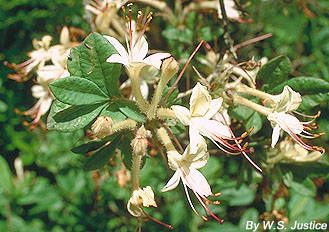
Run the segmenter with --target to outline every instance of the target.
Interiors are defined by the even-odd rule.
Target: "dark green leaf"
[[[279,56],[271,60],[263,66],[262,67],[257,74],[257,75],[256,79],[262,81],[264,85],[263,88],[267,90],[271,89],[272,88],[281,83],[287,79],[289,74],[292,70],[291,63],[288,57],[284,56]]]
[[[273,93],[280,93],[283,89],[285,85],[291,86],[290,87],[294,90],[299,92],[302,94],[309,94],[328,93],[329,91],[329,82],[326,81],[322,79],[310,77],[297,77],[288,80],[272,89],[270,92]]]
[[[71,149],[72,152],[78,154],[84,154],[97,149],[104,145],[106,142],[107,141],[97,140],[95,141],[90,141],[86,143],[80,145]]]
[[[102,167],[108,163],[109,159],[114,153],[120,138],[118,137],[117,137],[108,145],[107,145],[96,152],[85,161],[84,168],[87,170],[93,170],[98,169]]]
[[[107,58],[113,54],[116,54],[117,52],[113,46],[101,35],[97,33],[93,33],[88,36],[80,46],[76,47],[71,50],[70,58],[68,61],[68,68],[72,76],[77,76],[82,77],[88,79],[93,82],[108,95],[111,96],[119,95],[119,78],[121,71],[121,65],[106,62]]]
[[[88,105],[74,106],[70,106],[60,102],[57,100],[53,102],[50,113],[49,113],[47,125],[48,129],[55,129],[61,131],[72,131],[84,128],[87,125],[95,118],[98,116],[101,111],[106,105],[100,104]]]
[[[76,105],[84,105],[97,103],[108,100],[108,98],[104,92],[93,82],[87,79],[78,77],[66,77],[68,78],[59,79],[52,82],[49,86],[52,92],[57,99],[62,102],[67,104]]]

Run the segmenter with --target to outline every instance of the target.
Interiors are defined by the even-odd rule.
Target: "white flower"
[[[129,68],[129,65],[135,63],[143,63],[147,65],[154,67],[159,70],[162,63],[162,59],[169,57],[171,55],[168,53],[156,53],[151,55],[147,57],[148,49],[148,44],[144,36],[141,32],[136,31],[136,25],[132,20],[129,35],[129,39],[127,39],[127,51],[124,47],[118,40],[113,37],[109,36],[104,36],[114,47],[117,50],[118,54],[114,54],[110,56],[107,60],[107,62],[114,63],[120,63],[126,66],[126,68]]]
[[[176,172],[174,174],[162,190],[163,192],[171,190],[177,187],[181,179],[183,184],[186,195],[189,203],[193,211],[198,215],[199,215],[192,203],[192,202],[188,193],[187,187],[192,190],[196,197],[208,214],[210,214],[213,218],[222,223],[222,220],[212,213],[205,202],[209,202],[207,197],[213,194],[209,185],[206,179],[198,169],[206,165],[209,158],[209,153],[207,153],[207,149],[206,144],[203,142],[199,144],[196,154],[190,154],[190,147],[188,146],[182,155],[175,151],[168,151],[167,154],[169,167]]]
[[[142,189],[134,190],[132,195],[128,202],[127,207],[128,210],[130,214],[136,217],[140,217],[145,215],[144,211],[142,207],[151,207],[149,206],[157,207],[157,205],[154,199],[154,194],[151,187],[149,186],[146,187]]]
[[[234,145],[229,144],[226,140],[234,140],[233,136],[228,126],[220,121],[211,119],[218,112],[222,105],[222,98],[212,99],[209,93],[206,88],[199,83],[193,88],[192,93],[190,100],[190,110],[185,107],[176,105],[172,106],[172,110],[174,111],[176,116],[185,126],[189,126],[189,132],[191,152],[192,154],[196,152],[198,144],[203,141],[202,135],[208,138],[218,146],[222,150],[228,153],[235,153],[240,152],[240,149]]]
[[[323,148],[306,144],[300,137],[309,138],[307,139],[319,137],[322,134],[313,134],[309,132],[309,131],[317,127],[311,123],[320,115],[310,116],[299,113],[296,111],[300,105],[302,101],[301,95],[293,90],[289,86],[285,86],[281,94],[273,96],[271,99],[274,103],[274,112],[270,113],[267,117],[270,122],[271,122],[273,129],[271,146],[274,147],[277,143],[279,139],[282,130],[286,132],[300,145],[307,150],[312,150],[324,152]],[[312,120],[305,122],[301,122],[298,118],[293,115],[293,113],[301,115],[308,118],[312,118]]]
[[[313,134],[307,131],[307,129],[313,129],[311,124],[312,120],[308,122],[303,122],[299,121],[296,117],[288,113],[282,112],[273,112],[275,113],[270,113],[267,117],[271,123],[273,128],[272,138],[272,142],[271,146],[274,147],[277,143],[279,139],[281,131],[282,130],[286,132],[302,147],[307,150],[313,150],[317,151],[324,152],[323,148],[306,144],[300,137],[308,138],[312,138],[319,137],[321,134]],[[315,115],[313,119],[319,116]]]
[[[284,88],[281,94],[275,95],[270,99],[275,103],[274,111],[279,112],[292,112],[298,109],[302,101],[301,95],[297,92],[292,89],[292,88],[288,86],[284,86]]]

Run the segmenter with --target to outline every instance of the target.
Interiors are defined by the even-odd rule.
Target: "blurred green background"
[[[71,134],[65,134],[53,131],[46,133],[40,129],[30,131],[21,123],[27,119],[15,113],[14,108],[25,110],[34,104],[30,91],[31,82],[18,84],[6,77],[11,71],[2,65],[0,74],[0,231],[34,232],[39,231],[135,231],[137,223],[124,209],[130,194],[129,187],[120,188],[114,174],[120,169],[120,165],[108,167],[97,174],[83,171],[81,167],[81,157],[69,151],[82,135],[82,131]],[[293,170],[289,167],[282,167],[264,177],[249,171],[241,171],[241,159],[213,155],[210,162],[202,171],[213,188],[213,192],[222,192],[221,206],[212,208],[214,212],[224,218],[226,222],[222,226],[212,221],[205,223],[191,211],[181,186],[176,190],[164,194],[160,192],[170,175],[162,164],[160,157],[147,160],[142,172],[142,186],[149,185],[155,190],[159,208],[149,210],[153,216],[173,225],[176,231],[245,231],[245,220],[257,221],[269,216],[265,213],[275,209],[290,221],[309,221],[314,220],[329,222],[328,166],[317,166],[297,167]],[[241,60],[249,59],[253,56],[273,58],[278,55],[286,55],[292,60],[294,68],[293,75],[318,77],[329,81],[329,0],[307,1],[279,0],[257,1],[239,1],[253,22],[243,24],[231,23],[230,28],[235,44],[265,33],[273,33],[272,38],[239,50],[239,56]],[[0,61],[20,62],[26,59],[26,52],[32,50],[32,39],[47,34],[52,35],[56,41],[62,26],[67,25],[91,31],[83,17],[84,11],[81,0],[55,0],[51,1],[29,0],[0,0]],[[215,22],[216,18],[212,17],[200,22],[203,18],[196,14],[190,14],[187,26],[179,30],[173,26],[164,24],[159,18],[154,21],[163,29],[161,38],[166,41],[165,48],[179,58],[187,57],[193,49],[197,39],[213,40],[214,32],[221,38],[223,31]],[[308,97],[315,103],[305,110],[315,113],[319,109],[323,113],[320,121],[321,129],[328,133],[321,142],[328,147],[329,123],[329,93]],[[23,162],[24,176],[19,179],[16,174],[18,168],[13,163],[17,157]],[[143,231],[165,230],[158,225],[148,222],[143,225]],[[152,42],[157,43],[156,37]]]

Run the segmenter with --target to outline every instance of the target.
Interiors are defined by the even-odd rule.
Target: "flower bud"
[[[113,127],[112,129],[113,123],[113,119],[112,121],[111,117],[105,116],[99,116],[93,124],[92,123],[91,129],[94,135],[98,138],[100,138],[100,139],[112,134],[113,132]]]
[[[165,79],[169,80],[178,72],[179,68],[178,62],[172,57],[170,57],[163,61],[161,68],[161,78],[165,78]]]
[[[66,47],[68,47],[70,43],[70,40],[69,31],[68,27],[64,26],[62,29],[60,36],[60,43]]]
[[[154,199],[154,194],[152,188],[149,186],[146,187],[142,189],[140,189],[134,190],[132,195],[129,200],[127,206],[127,208],[130,214],[136,217],[139,217],[143,215],[143,211],[142,206],[145,207],[151,207],[149,206],[157,207],[157,205]]]
[[[133,149],[133,153],[136,155],[145,155],[147,150],[148,142],[147,138],[150,137],[150,131],[146,130],[143,125],[137,130],[136,137],[132,140],[131,145]]]

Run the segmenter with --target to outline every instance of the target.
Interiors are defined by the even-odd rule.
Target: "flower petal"
[[[48,98],[43,98],[41,104],[40,103],[40,108],[39,110],[41,114],[42,115],[43,115],[50,109],[52,101],[52,98],[50,97],[46,97]]]
[[[106,62],[113,63],[119,63],[124,65],[127,66],[129,65],[127,57],[121,56],[118,54],[114,54],[110,56],[106,61]]]
[[[205,143],[204,139],[203,138],[200,134],[198,127],[198,125],[196,125],[193,123],[191,123],[189,127],[189,131],[190,147],[190,154],[196,154],[198,151],[199,147],[201,143]]]
[[[220,109],[222,105],[223,101],[223,99],[222,98],[219,98],[211,100],[209,110],[205,115],[204,118],[209,119],[213,118],[217,113]]]
[[[196,117],[204,116],[208,111],[210,106],[211,101],[211,97],[205,86],[203,86],[199,83],[198,82],[194,88],[193,87],[192,94],[190,100],[190,108],[191,116]]]
[[[200,133],[204,136],[211,138],[216,140],[216,137],[225,138],[232,138],[232,134],[230,129],[229,126],[225,125],[218,121],[214,120],[202,119],[204,118],[200,119],[197,119],[197,122],[196,122],[199,126]]]
[[[180,176],[179,171],[176,171],[174,174],[164,187],[161,191],[164,192],[169,191],[177,187],[180,181]]]
[[[140,88],[143,98],[146,99],[148,98],[149,90],[149,88],[147,82],[143,80],[141,80],[140,83]]]
[[[44,86],[40,85],[33,85],[31,89],[32,91],[32,96],[36,98],[41,98],[45,97],[49,94],[47,90]]]
[[[130,56],[131,62],[142,62],[146,56],[148,52],[148,44],[144,36],[141,36],[135,44],[133,44],[133,45]]]
[[[114,47],[119,54],[120,56],[124,57],[124,59],[128,60],[128,54],[126,50],[122,44],[115,38],[110,36],[104,36]],[[109,62],[108,60],[107,62]],[[120,63],[119,61],[118,63]]]
[[[188,187],[194,191],[201,196],[205,196],[206,197],[213,194],[212,193],[211,189],[206,179],[202,174],[202,173],[197,170],[193,168],[190,168],[189,173],[183,178],[182,179]]]
[[[189,109],[188,109],[185,107],[177,105],[173,105],[171,108],[174,112],[176,116],[181,123],[186,126],[189,125],[190,121],[190,113]]]
[[[153,66],[157,68],[158,69],[160,69],[162,62],[162,60],[166,58],[171,56],[171,54],[167,53],[156,53],[154,54],[153,54],[147,57],[143,60],[143,62]]]
[[[280,133],[281,129],[279,125],[275,125],[273,129],[272,136],[272,140],[271,147],[274,148],[278,141],[280,136]]]

